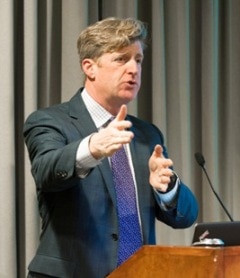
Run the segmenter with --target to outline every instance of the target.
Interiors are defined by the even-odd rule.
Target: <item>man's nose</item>
[[[133,74],[134,74],[138,73],[140,68],[139,68],[140,66],[138,62],[136,60],[132,59],[130,61],[129,59],[128,66],[128,71]]]

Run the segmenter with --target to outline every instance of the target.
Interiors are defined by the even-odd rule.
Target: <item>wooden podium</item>
[[[154,246],[146,245],[140,249],[124,263],[110,274],[107,278],[185,278],[235,278],[240,277],[240,246],[228,247],[180,247],[174,246],[170,247],[164,246]]]

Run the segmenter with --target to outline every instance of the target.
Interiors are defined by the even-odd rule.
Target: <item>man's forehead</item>
[[[143,56],[143,48],[140,42],[138,43],[135,42],[135,43],[130,44],[126,46],[116,49],[112,51],[111,52],[111,53],[115,53],[128,54],[130,52],[135,52],[139,55]]]

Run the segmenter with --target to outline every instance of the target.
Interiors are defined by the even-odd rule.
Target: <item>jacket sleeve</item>
[[[157,201],[158,205],[157,206],[157,216],[158,220],[159,220],[170,226],[174,228],[185,228],[189,227],[193,224],[196,219],[198,215],[198,204],[196,199],[194,195],[191,191],[186,185],[181,182],[179,185],[176,206],[173,208],[168,210],[164,210],[161,208],[161,204]]]
[[[27,148],[29,153],[29,157],[32,165],[32,172],[37,188],[46,191],[59,191],[67,189],[75,184],[75,177],[74,173],[75,169],[75,164],[76,152],[81,139],[68,143],[68,137],[66,133],[66,128],[58,121],[57,117],[40,110],[30,115],[24,125],[24,135]]]

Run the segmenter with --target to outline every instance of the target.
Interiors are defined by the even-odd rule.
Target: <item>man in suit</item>
[[[134,19],[126,19],[108,18],[90,26],[81,33],[78,42],[78,48],[81,67],[85,75],[85,85],[68,102],[39,110],[30,115],[24,126],[24,135],[32,166],[32,173],[36,184],[40,215],[42,219],[42,230],[39,248],[30,264],[28,277],[97,278],[105,277],[144,244],[155,244],[155,219],[175,228],[185,228],[191,226],[196,219],[198,212],[198,205],[193,194],[172,169],[173,162],[168,157],[162,134],[157,127],[127,114],[127,104],[137,96],[141,81],[141,70],[146,29],[142,22]],[[125,162],[112,158],[124,149]],[[124,187],[118,187],[122,182]],[[124,198],[120,193],[126,193]],[[133,194],[129,201],[129,194]]]

